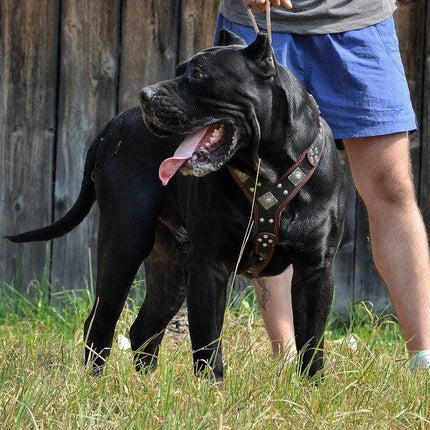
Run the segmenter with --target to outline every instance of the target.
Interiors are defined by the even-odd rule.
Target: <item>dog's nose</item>
[[[139,99],[141,103],[145,103],[147,102],[156,94],[154,90],[151,86],[147,86],[147,87],[142,88],[139,93]]]

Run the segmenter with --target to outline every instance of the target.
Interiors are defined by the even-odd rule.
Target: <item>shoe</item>
[[[430,369],[430,350],[422,350],[413,355],[413,356],[410,360],[410,368],[411,370],[424,369]]]

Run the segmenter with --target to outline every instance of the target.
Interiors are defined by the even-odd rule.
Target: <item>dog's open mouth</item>
[[[177,149],[172,157],[165,160],[161,163],[159,170],[159,178],[165,186],[174,174],[180,169],[181,173],[186,175],[203,176],[213,171],[217,170],[227,162],[233,155],[237,141],[237,137],[234,129],[232,125],[221,123],[217,123],[200,129],[188,135]]]

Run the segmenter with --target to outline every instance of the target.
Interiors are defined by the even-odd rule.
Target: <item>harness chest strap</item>
[[[253,212],[254,220],[254,230],[255,248],[253,261],[245,269],[248,274],[257,277],[270,261],[276,246],[279,242],[279,230],[282,210],[300,190],[310,178],[315,170],[323,153],[325,142],[324,130],[321,126],[319,132],[313,143],[303,152],[299,158],[275,184],[259,177],[256,184],[256,172],[249,172],[236,169],[230,166],[228,168],[233,178],[251,203],[255,200]]]

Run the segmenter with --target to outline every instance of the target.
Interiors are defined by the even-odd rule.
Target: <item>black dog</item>
[[[265,35],[260,34],[250,47],[231,33],[222,31],[219,45],[203,51],[178,67],[178,78],[141,89],[140,96],[146,127],[136,107],[111,120],[99,134],[88,151],[81,191],[75,204],[65,216],[50,226],[8,238],[17,242],[53,239],[68,232],[81,222],[96,198],[100,209],[96,302],[85,324],[86,359],[93,362],[95,371],[101,370],[109,353],[116,323],[138,267],[145,260],[148,292],[139,314],[129,332],[137,369],[155,366],[160,342],[167,324],[187,298],[190,331],[195,371],[200,372],[210,367],[219,381],[223,374],[220,343],[228,279],[236,265],[251,212],[251,201],[255,199],[253,231],[245,247],[238,271],[250,277],[277,275],[292,263],[294,270],[292,291],[297,349],[303,353],[302,369],[312,375],[322,367],[323,334],[333,295],[333,262],[342,234],[344,214],[344,193],[342,172],[330,130],[320,117],[316,103],[292,74],[275,62],[271,47]],[[160,177],[167,186],[163,188],[157,176],[160,164]],[[179,168],[183,174],[170,179]]]

